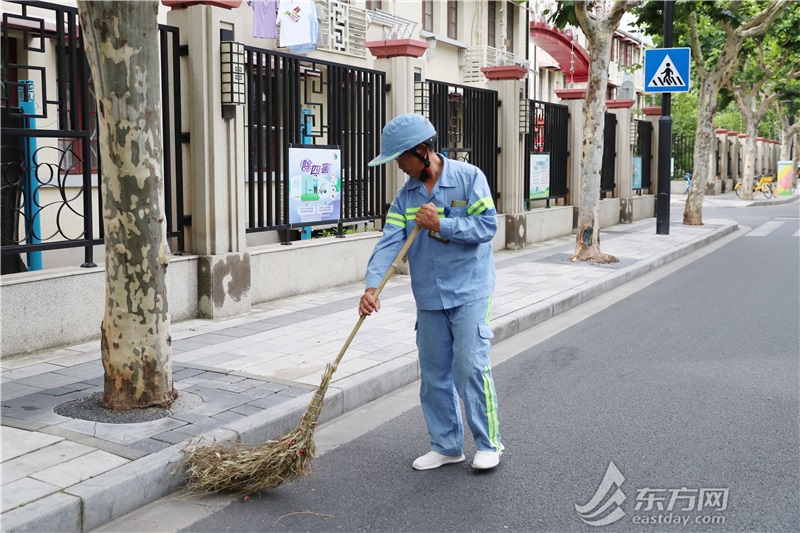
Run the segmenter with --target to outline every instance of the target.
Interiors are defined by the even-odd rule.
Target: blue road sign
[[[658,49],[645,49],[644,64],[645,93],[659,93],[688,92],[690,80],[690,48],[662,48]]]

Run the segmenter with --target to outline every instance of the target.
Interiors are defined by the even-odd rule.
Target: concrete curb
[[[747,207],[767,206],[776,205],[783,205],[797,201],[800,195],[796,194],[791,195],[791,196],[783,198],[779,198],[775,201],[767,200],[755,201]]]
[[[184,456],[183,450],[203,442],[232,442],[238,438],[247,443],[260,443],[277,438],[296,428],[298,421],[315,393],[310,392],[270,409],[225,425],[219,429],[188,440],[129,463],[3,515],[3,531],[89,531],[175,491],[183,485],[184,477],[179,465]],[[571,290],[503,316],[491,321],[495,343],[505,340],[698,249],[737,230],[739,225],[730,221],[709,234],[615,272],[605,279],[587,284],[580,289]],[[339,380],[328,391],[319,422],[329,421],[419,379],[419,368],[415,350],[370,369]]]

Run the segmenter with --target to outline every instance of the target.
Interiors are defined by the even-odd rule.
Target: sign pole
[[[670,215],[670,171],[672,152],[672,128],[671,105],[671,92],[664,92],[662,96],[662,109],[659,124],[658,171],[657,201],[656,203],[657,235],[669,235]],[[674,0],[664,0],[664,48],[672,48],[673,13]]]

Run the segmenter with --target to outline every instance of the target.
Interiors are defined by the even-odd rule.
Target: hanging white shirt
[[[277,23],[280,27],[280,46],[284,47],[302,45],[312,43],[316,43],[316,34],[313,22],[311,22],[316,20],[316,11],[312,1],[308,0],[281,0],[278,8]]]

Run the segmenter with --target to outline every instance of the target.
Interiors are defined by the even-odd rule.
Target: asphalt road
[[[320,438],[341,443],[317,459],[314,475],[249,500],[217,498],[210,515],[182,529],[187,532],[262,531],[555,531],[800,531],[800,274],[800,219],[796,205],[704,211],[704,218],[731,218],[745,228],[706,251],[658,270],[627,289],[614,291],[540,326],[537,332],[516,339],[517,349],[498,346],[503,362],[495,365],[502,439],[507,449],[498,468],[488,473],[476,473],[468,466],[475,447],[467,441],[467,462],[425,472],[412,471],[410,461],[427,450],[427,434],[412,388],[319,428]],[[612,461],[619,475],[606,491],[599,488]],[[583,516],[590,522],[607,518],[612,524],[595,528],[583,522],[575,506],[587,506]],[[590,516],[607,502],[606,510]],[[601,504],[590,503],[596,493]]]

